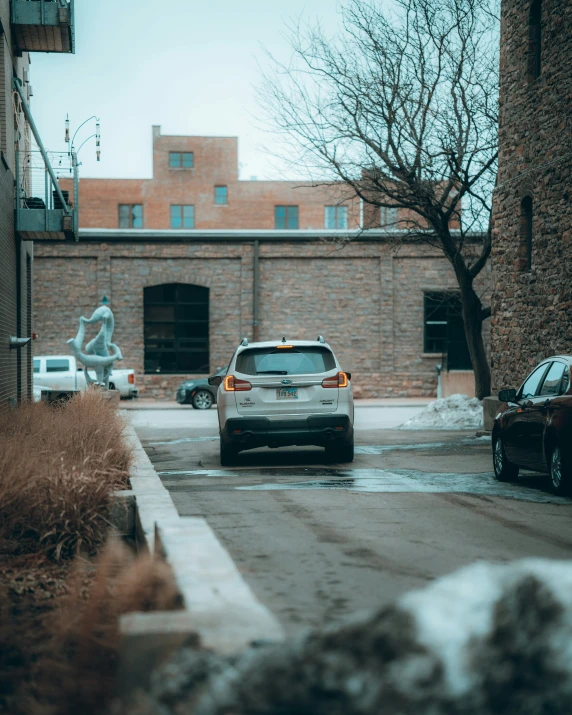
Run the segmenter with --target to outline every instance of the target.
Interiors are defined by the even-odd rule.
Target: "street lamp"
[[[96,150],[96,158],[99,163],[101,156],[100,144],[101,145],[100,123],[100,119],[94,115],[82,122],[76,130],[70,142],[70,132],[69,115],[66,115],[65,126],[65,142],[70,144],[69,155],[71,155],[73,164],[77,161],[77,155],[81,149],[90,139],[95,138]],[[96,126],[95,133],[87,137],[82,143],[76,151],[74,144],[76,136],[83,126],[93,119],[96,119]]]

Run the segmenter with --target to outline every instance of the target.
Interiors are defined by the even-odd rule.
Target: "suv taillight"
[[[248,391],[252,389],[252,386],[250,382],[236,378],[232,375],[227,375],[224,380],[224,390],[229,392],[234,391]]]
[[[132,373],[128,375],[128,383],[131,384],[135,384],[135,377],[134,373]]]
[[[322,387],[327,388],[343,388],[347,387],[349,383],[348,379],[348,375],[344,372],[339,372],[334,376],[329,378],[325,378],[322,382]]]

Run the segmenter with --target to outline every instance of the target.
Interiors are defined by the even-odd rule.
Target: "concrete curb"
[[[237,653],[256,642],[283,641],[284,631],[278,621],[264,605],[260,603],[242,577],[232,559],[206,521],[201,518],[180,517],[169,493],[162,483],[140,442],[133,427],[129,426],[126,431],[126,438],[135,456],[130,478],[131,490],[123,498],[135,500],[135,534],[138,546],[166,560],[171,567],[183,602],[183,610],[177,612],[128,614],[120,620],[120,668],[121,690],[124,695],[132,687],[146,683],[153,668],[174,649],[193,636],[198,635],[202,646],[224,655]],[[143,643],[146,657],[139,656]]]

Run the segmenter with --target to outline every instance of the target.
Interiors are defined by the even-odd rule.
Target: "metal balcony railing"
[[[17,49],[21,51],[39,52],[75,53],[74,23],[74,0],[11,0],[12,25]]]
[[[28,135],[26,130],[20,136],[16,151],[15,202],[15,219],[16,229],[22,239],[27,240],[74,238],[77,242],[79,233],[78,206],[78,179],[76,154],[47,152],[35,123],[19,78],[13,77],[12,86],[19,98],[20,106],[36,146],[22,148],[22,143]],[[60,185],[60,178],[72,179],[71,187],[65,195]]]
[[[34,149],[16,152],[16,228],[21,238],[25,240],[58,239],[77,239],[78,221],[77,205],[78,201],[78,183],[77,168],[68,154],[47,152],[47,163],[40,149]]]

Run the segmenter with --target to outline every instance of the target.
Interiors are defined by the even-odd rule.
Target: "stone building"
[[[124,352],[123,366],[135,368],[142,395],[172,399],[177,385],[189,375],[206,375],[228,362],[240,339],[315,338],[321,333],[331,343],[345,368],[353,373],[356,392],[364,396],[405,395],[435,395],[437,380],[436,366],[449,360],[451,391],[474,390],[453,273],[440,251],[408,242],[407,231],[400,228],[403,216],[394,211],[365,212],[357,200],[345,197],[342,190],[284,181],[243,181],[238,178],[238,144],[236,138],[175,137],[161,135],[159,126],[153,128],[153,178],[136,180],[82,179],[80,185],[82,223],[77,244],[46,240],[35,246],[36,354],[60,353],[79,315],[88,313],[106,296],[116,317],[116,337]]]
[[[544,358],[554,354],[572,352],[572,74],[572,0],[502,0],[499,175],[494,204],[494,237],[492,257],[494,284],[492,327],[493,388],[514,387],[521,382],[528,369]]]
[[[41,168],[42,184],[45,187],[43,159],[37,145],[39,140],[28,105],[32,94],[30,82],[30,52],[73,52],[73,2],[49,3],[27,2],[23,0],[0,0],[0,409],[32,397],[32,299],[33,239],[41,231],[44,236],[64,237],[64,232],[56,229],[64,211],[56,211],[39,196],[32,197],[33,174],[32,167]],[[35,202],[43,201],[42,211]]]

